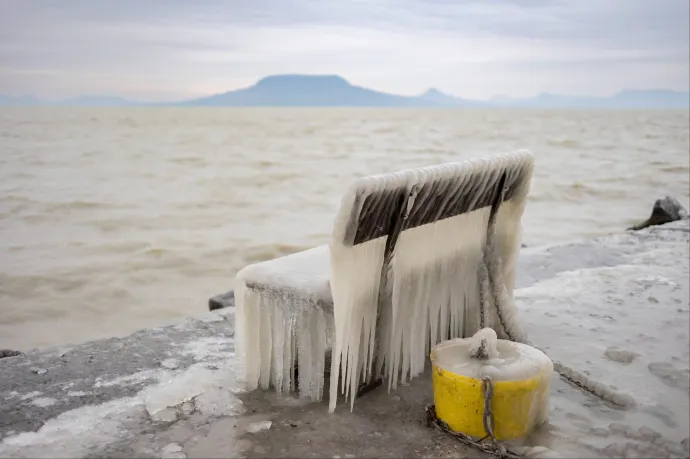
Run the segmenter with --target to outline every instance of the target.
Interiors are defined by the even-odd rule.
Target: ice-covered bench
[[[319,401],[323,394],[326,354],[332,350],[330,408],[334,409],[338,386],[354,398],[354,388],[378,374],[387,377],[389,388],[422,372],[430,347],[441,340],[473,334],[481,325],[494,326],[500,334],[510,333],[512,317],[499,317],[489,305],[501,295],[512,296],[515,260],[520,244],[521,222],[532,173],[533,157],[527,150],[516,152],[356,179],[342,199],[330,244],[245,267],[237,274],[236,295],[238,346],[249,390],[272,387],[280,391],[294,390],[296,382],[301,396]],[[487,263],[498,262],[498,279],[487,279]],[[295,365],[299,374],[295,382]]]

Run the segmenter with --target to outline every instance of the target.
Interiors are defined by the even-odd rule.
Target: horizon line
[[[430,92],[435,91],[453,98],[486,103],[501,102],[495,99],[510,100],[514,101],[527,100],[542,96],[554,96],[574,98],[582,98],[601,99],[610,98],[623,93],[648,92],[663,92],[681,94],[690,94],[690,88],[683,90],[655,87],[639,89],[622,88],[606,95],[598,95],[578,93],[563,93],[544,90],[527,96],[514,96],[503,94],[495,94],[487,98],[475,98],[467,96],[460,96],[446,92],[436,86],[429,86],[424,90],[413,95],[406,95],[389,92],[384,89],[380,89],[354,84],[340,74],[286,73],[268,75],[258,78],[251,84],[210,93],[184,96],[162,100],[146,100],[120,94],[106,93],[85,93],[57,98],[40,96],[30,93],[24,93],[17,95],[5,93],[0,93],[0,97],[7,97],[15,99],[34,99],[39,102],[52,103],[57,103],[86,98],[116,99],[137,104],[151,104],[182,103],[243,90],[254,87],[264,80],[274,77],[304,77],[339,78],[352,87],[365,89],[403,98],[418,98]]]
[[[690,91],[657,88],[637,89],[624,88],[607,95],[571,94],[548,91],[542,91],[530,96],[513,96],[502,94],[495,94],[487,98],[471,98],[453,95],[433,86],[412,95],[397,94],[351,83],[347,78],[337,74],[286,73],[267,75],[257,79],[251,84],[236,88],[203,95],[191,95],[155,101],[111,93],[87,93],[59,98],[48,98],[26,93],[20,95],[0,94],[0,106],[9,107],[26,106],[117,107],[150,106],[198,106],[194,103],[202,104],[207,100],[259,87],[271,80],[305,79],[303,85],[309,85],[309,80],[326,79],[333,80],[338,89],[349,88],[368,91],[405,100],[422,101],[422,106],[391,105],[372,103],[357,104],[339,103],[318,103],[314,102],[305,104],[278,102],[274,105],[250,103],[240,104],[218,104],[217,107],[317,107],[426,108],[476,108],[460,105],[476,103],[481,105],[477,108],[526,108],[601,109],[663,109],[686,110],[690,107],[660,107],[659,102],[650,104],[640,103],[629,106],[608,107],[604,106],[592,107],[581,106],[577,103],[605,103],[608,99],[614,105],[616,96],[628,94],[659,94],[690,97]],[[539,98],[565,99],[557,102],[539,101]],[[427,95],[447,98],[445,102],[432,99]],[[520,106],[524,103],[533,103],[538,106]],[[289,94],[290,88],[284,88],[284,93]]]

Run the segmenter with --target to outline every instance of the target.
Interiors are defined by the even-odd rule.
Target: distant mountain
[[[680,92],[665,90],[637,91],[638,90],[627,90],[620,92],[609,98],[615,105],[621,108],[667,108],[688,109],[690,106],[690,92]]]
[[[425,106],[424,102],[417,98],[389,94],[353,85],[340,76],[332,75],[278,75],[265,77],[252,86],[247,88],[183,102],[173,105],[198,106],[365,106],[398,107]]]
[[[0,106],[79,106],[90,107],[99,106],[103,107],[110,106],[125,106],[146,105],[145,103],[137,102],[118,97],[106,96],[85,95],[70,99],[55,101],[42,100],[30,95],[26,95],[17,97],[0,94]]]
[[[0,94],[0,107],[16,107],[37,106],[41,105],[46,106],[92,107],[130,107],[136,105],[147,105],[141,102],[136,102],[119,97],[103,96],[81,96],[70,99],[54,101],[50,100],[43,100],[33,96],[21,96],[17,97]]]
[[[608,97],[566,96],[543,93],[531,98],[522,99],[498,98],[492,99],[492,105],[496,106],[542,108],[585,109],[690,109],[690,93],[663,90],[639,91],[627,91],[620,92]]]
[[[82,96],[72,99],[55,102],[44,101],[31,96],[12,97],[0,95],[0,106],[24,106],[41,105],[114,107],[123,106],[188,106],[211,107],[257,107],[261,106],[330,107],[342,106],[367,107],[506,107],[580,109],[679,109],[690,110],[690,93],[665,90],[626,90],[609,97],[570,96],[545,93],[529,98],[519,99],[503,96],[497,96],[485,101],[465,99],[449,95],[433,88],[418,96],[403,96],[378,91],[354,85],[338,75],[293,75],[267,76],[250,87],[186,101],[155,104],[131,101],[119,97],[105,96]]]
[[[263,78],[254,85],[246,88],[183,102],[169,104],[188,106],[362,106],[385,107],[519,107],[542,108],[617,109],[663,109],[690,109],[689,92],[661,91],[623,91],[609,97],[600,98],[557,95],[545,93],[527,99],[514,99],[504,96],[499,96],[486,101],[464,99],[449,95],[433,88],[420,95],[411,97],[389,94],[353,85],[343,78],[335,75],[277,75]]]
[[[515,100],[511,97],[506,95],[496,95],[492,97],[491,97],[489,101],[490,103],[497,104],[507,103],[511,103]]]
[[[0,106],[30,106],[39,105],[43,102],[33,96],[26,95],[20,96],[14,96],[4,95],[0,94]]]
[[[486,106],[488,102],[465,99],[460,98],[443,93],[435,88],[431,88],[424,93],[417,97],[417,100],[421,102],[425,102],[430,105],[444,106],[449,107],[477,107]]]
[[[597,104],[605,104],[606,99],[600,99],[593,97],[583,97],[558,95],[547,93],[542,93],[531,98],[519,99],[509,98],[505,97],[501,99],[492,99],[492,105],[497,105],[511,107],[542,108],[589,108]]]

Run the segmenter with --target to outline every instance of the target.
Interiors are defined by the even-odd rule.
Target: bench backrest
[[[355,181],[344,196],[336,221],[334,238],[346,246],[356,245],[389,235],[389,223],[393,218],[401,202],[415,185],[420,187],[406,226],[406,230],[490,206],[499,191],[497,186],[502,175],[505,175],[505,191],[501,201],[523,200],[528,192],[532,171],[532,154],[523,150],[512,153],[424,167],[385,174],[367,176]]]

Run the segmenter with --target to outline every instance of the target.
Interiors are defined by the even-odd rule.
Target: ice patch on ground
[[[161,449],[161,459],[183,459],[187,457],[183,450],[182,446],[176,443],[170,443]]]
[[[35,406],[43,408],[51,406],[57,403],[59,401],[55,399],[48,397],[38,397],[31,400],[32,401],[29,402]]]
[[[632,395],[639,405],[631,410],[620,410],[606,405],[596,398],[566,385],[552,394],[550,421],[552,432],[548,441],[555,441],[563,449],[555,448],[560,452],[583,453],[577,448],[569,450],[567,445],[574,439],[593,448],[609,448],[608,454],[645,454],[674,453],[690,430],[688,371],[689,358],[688,285],[680,280],[688,278],[688,259],[679,260],[676,253],[673,263],[652,266],[633,264],[565,272],[515,292],[520,321],[524,324],[531,342],[545,350],[548,355],[602,382]],[[643,432],[663,432],[663,438],[655,441],[655,445],[644,446]],[[612,422],[625,426],[624,432],[609,427]],[[651,260],[644,257],[644,253],[631,258]],[[592,429],[599,429],[603,434],[598,436]]]
[[[179,367],[179,363],[177,359],[166,359],[161,362],[161,366],[164,368],[171,369],[175,369]]]
[[[152,416],[169,407],[172,407],[192,399],[198,395],[204,392],[207,379],[213,378],[214,371],[202,366],[193,366],[186,369],[182,374],[174,374],[170,373],[168,377],[166,372],[161,372],[157,384],[146,387],[140,393],[145,403],[148,413]]]
[[[157,377],[160,373],[155,370],[144,370],[133,374],[117,377],[110,380],[104,381],[103,378],[97,378],[93,386],[95,388],[110,387],[120,385],[135,385]]]
[[[73,458],[94,454],[112,442],[136,435],[139,427],[150,417],[159,422],[170,422],[176,420],[179,413],[188,414],[194,409],[193,399],[198,410],[207,415],[227,416],[241,414],[244,409],[242,402],[233,394],[240,391],[234,363],[233,340],[229,338],[204,338],[184,344],[181,352],[186,355],[193,354],[196,360],[203,361],[177,371],[163,369],[142,371],[108,380],[99,380],[95,387],[109,387],[120,384],[134,384],[152,380],[156,382],[145,387],[134,396],[115,399],[99,405],[88,405],[64,412],[48,421],[36,432],[27,432],[5,437],[0,444],[0,457]],[[45,397],[37,398],[43,393],[37,391],[21,396],[25,400],[33,399],[33,403],[43,407],[58,401]],[[79,391],[67,393],[71,396],[83,396],[87,393]]]
[[[161,451],[164,452],[169,452],[169,453],[182,451],[182,446],[176,443],[169,443],[169,444],[162,448]]]
[[[235,416],[244,413],[244,407],[241,401],[235,397],[229,394],[227,389],[222,387],[216,387],[206,391],[195,398],[196,408],[203,414],[217,416]]]
[[[635,358],[638,354],[632,351],[622,349],[617,346],[610,346],[605,350],[604,354],[607,359],[617,362],[627,364],[631,363]]]
[[[89,405],[65,412],[55,418],[48,420],[37,432],[24,432],[4,439],[0,445],[0,456],[5,457],[64,458],[82,457],[95,448],[122,438],[128,424],[135,421],[137,417],[142,418],[145,413],[142,401],[136,397],[129,397],[113,400],[100,405]]]
[[[271,425],[272,425],[272,421],[257,421],[259,422],[254,422],[249,424],[246,429],[248,433],[255,433],[266,430],[270,429]]]
[[[183,346],[183,350],[179,352],[182,355],[191,355],[196,361],[220,360],[224,360],[235,355],[234,348],[234,340],[229,342],[227,338],[217,337],[209,337],[205,338],[202,338],[195,341],[186,343]],[[229,345],[233,345],[233,350],[228,350]]]

